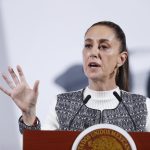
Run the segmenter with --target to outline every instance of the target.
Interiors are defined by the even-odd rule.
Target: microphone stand
[[[121,101],[128,114],[133,124],[134,128],[135,132],[137,128],[136,129],[136,125],[132,117],[129,112],[128,108],[127,107],[120,96],[119,95],[115,90],[113,93],[113,94],[117,99],[120,103]]]
[[[87,95],[87,97],[83,100],[83,104],[81,106],[72,118],[69,123],[69,127],[68,127],[70,131],[70,129],[72,124],[76,116],[80,111],[83,106],[84,105],[88,102],[91,97],[91,95]]]

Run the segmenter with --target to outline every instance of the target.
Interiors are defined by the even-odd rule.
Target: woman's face
[[[110,28],[106,26],[102,25],[96,25],[98,26],[91,27],[88,31],[85,36],[84,46],[83,53],[83,65],[84,71],[87,77],[92,80],[104,80],[112,78],[115,79],[116,71],[117,67],[121,66],[124,63],[127,56],[128,55],[124,53],[120,53],[120,42],[116,37],[115,32]]]

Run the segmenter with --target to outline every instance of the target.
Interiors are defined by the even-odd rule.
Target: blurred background
[[[150,97],[150,90],[148,92],[148,86],[150,88],[150,21],[148,18],[148,14],[150,14],[150,1],[146,0],[128,0],[124,1],[116,0],[112,1],[106,0],[105,1],[99,0],[73,0],[75,1],[67,0],[0,0],[0,72],[7,73],[7,66],[16,67],[17,63],[21,65],[28,81],[32,87],[36,79],[40,80],[39,98],[38,99],[37,114],[43,123],[44,120],[47,113],[50,108],[50,104],[53,100],[53,96],[60,92],[72,90],[84,87],[88,83],[82,71],[82,53],[84,34],[87,29],[94,23],[103,20],[113,21],[121,26],[125,33],[127,38],[127,44],[130,55],[131,92],[138,93]],[[20,111],[15,105],[9,97],[0,92],[0,150],[10,150],[8,149],[18,150],[22,150],[22,137],[19,132],[18,127],[18,119],[22,113]],[[0,78],[0,84],[8,89],[1,76]]]

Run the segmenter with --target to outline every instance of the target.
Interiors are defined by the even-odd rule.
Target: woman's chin
[[[88,79],[95,81],[97,81],[103,78],[99,75],[91,75],[87,77],[90,78]]]

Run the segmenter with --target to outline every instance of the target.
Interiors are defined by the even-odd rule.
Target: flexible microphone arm
[[[91,97],[91,95],[87,95],[87,97],[83,100],[83,104],[81,106],[72,118],[69,123],[69,127],[68,127],[70,131],[70,128],[76,116],[80,111],[83,106],[84,105],[88,102]]]
[[[127,107],[120,96],[119,95],[115,90],[113,93],[113,94],[117,99],[120,103],[121,101],[126,110],[130,118],[131,119],[134,126],[134,130],[136,131],[136,125],[132,117],[129,112],[129,111]]]

